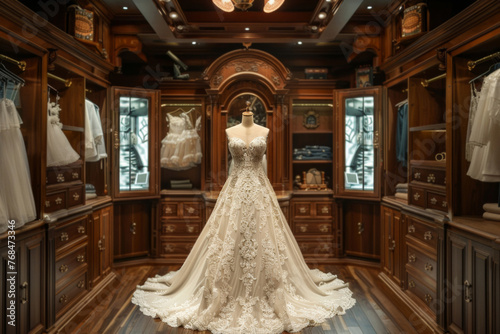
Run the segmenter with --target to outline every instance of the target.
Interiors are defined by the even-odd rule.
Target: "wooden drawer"
[[[332,232],[332,223],[330,222],[295,222],[294,225],[294,233],[297,234],[331,234]]]
[[[74,220],[64,223],[56,228],[54,235],[56,252],[59,252],[73,244],[77,243],[88,238],[87,217],[83,216]]]
[[[293,204],[293,207],[294,217],[311,217],[312,215],[312,207],[311,203],[303,203],[297,202]]]
[[[85,200],[85,185],[81,184],[83,185],[76,186],[68,189],[67,198],[67,207],[69,208],[75,206],[84,204]]]
[[[437,267],[436,260],[428,256],[424,253],[418,250],[417,246],[413,246],[411,243],[407,243],[407,265],[427,276],[435,282],[437,277]]]
[[[66,209],[67,205],[66,200],[67,192],[66,190],[63,190],[52,193],[46,195],[45,206],[45,212],[48,213],[54,212],[62,209]]]
[[[81,246],[70,253],[56,260],[55,270],[56,270],[55,277],[56,275],[56,285],[63,277],[69,277],[76,269],[86,265],[88,257],[87,248],[87,243],[81,244]]]
[[[427,191],[427,208],[435,209],[441,211],[448,212],[447,200],[445,195],[440,193],[429,191]]]
[[[411,181],[417,181],[435,185],[446,186],[446,171],[442,169],[417,167],[411,166]]]
[[[321,238],[303,238],[299,237],[297,240],[298,244],[303,256],[309,256],[318,257],[316,256],[324,257],[328,257],[335,256],[336,250],[333,239]]]
[[[201,221],[187,221],[177,222],[166,220],[168,221],[162,221],[161,228],[161,235],[198,235],[201,230]]]
[[[202,216],[202,206],[200,202],[183,202],[182,205],[182,216],[186,218],[201,218]]]
[[[78,301],[87,293],[87,287],[88,275],[86,270],[68,284],[63,287],[60,291],[56,292],[55,300],[56,318],[57,319],[62,315],[64,315],[65,311],[73,305]]]
[[[416,187],[410,184],[409,189],[408,200],[409,198],[409,203],[418,206],[425,208],[426,204],[426,194],[424,189]]]
[[[333,207],[332,203],[315,203],[315,212],[317,217],[328,218],[332,217],[333,215]]]
[[[47,185],[65,183],[65,182],[82,181],[82,165],[80,161],[78,163],[66,166],[54,167],[47,167],[46,176],[46,181]]]
[[[170,239],[172,238],[166,238],[164,237],[160,239],[160,244],[159,251],[161,256],[167,257],[174,256],[172,257],[179,256],[184,256],[188,255],[191,250],[196,242],[196,238],[192,238],[184,240],[180,238]]]
[[[406,237],[411,239],[412,238],[424,243],[429,246],[432,250],[437,251],[438,235],[437,229],[433,226],[420,220],[410,216],[408,216],[408,224]]]
[[[178,203],[163,203],[161,207],[162,208],[161,215],[163,217],[169,218],[172,217],[178,217],[179,215],[178,210],[179,206]]]
[[[435,291],[427,286],[423,283],[414,275],[408,272],[407,271],[408,287],[408,291],[414,296],[420,300],[425,304],[434,312],[435,312],[433,305],[436,305],[436,295]]]

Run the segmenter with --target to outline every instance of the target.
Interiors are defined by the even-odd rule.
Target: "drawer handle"
[[[83,280],[80,280],[77,285],[78,288],[80,289],[84,288],[85,284]]]
[[[60,205],[62,202],[62,198],[58,197],[55,199],[55,203],[58,205]]]
[[[73,197],[74,201],[78,201],[78,200],[80,196],[79,194],[75,192],[73,195]]]
[[[28,290],[29,285],[26,281],[21,284],[20,288],[24,290],[24,296],[25,297],[21,298],[21,303],[24,304],[28,303],[29,301],[29,288]]]
[[[319,228],[320,232],[325,233],[329,231],[329,225],[325,224],[322,225],[321,224]]]
[[[85,227],[81,225],[79,227],[78,225],[77,232],[80,234],[85,234]]]
[[[176,227],[175,225],[167,225],[165,229],[167,233],[171,233],[175,231]]]
[[[446,208],[447,206],[447,201],[442,201],[442,207]]]
[[[408,256],[408,260],[411,264],[412,263],[416,262],[416,256],[415,254],[411,254]]]
[[[321,213],[324,214],[328,214],[329,212],[329,207],[327,206],[323,206],[321,209]]]
[[[408,233],[415,233],[415,226],[412,224],[408,226]]]
[[[186,209],[189,214],[193,214],[195,211],[196,210],[192,207],[189,207]]]
[[[432,232],[430,231],[426,231],[424,234],[424,240],[428,241],[432,240],[433,236],[432,238]]]
[[[472,286],[472,284],[467,280],[464,281],[465,291],[465,300],[467,303],[471,303],[472,301],[471,293],[470,293]]]
[[[59,269],[60,272],[63,273],[68,271],[69,269],[68,265],[62,265]]]
[[[137,225],[134,221],[130,226],[130,231],[134,236],[136,233],[136,227]]]
[[[45,201],[45,206],[46,208],[50,207],[51,203],[50,205],[50,201]]]
[[[67,303],[68,300],[67,295],[63,294],[59,299],[59,302],[62,303]]]
[[[98,250],[102,252],[103,250],[104,252],[105,248],[103,245],[103,241],[104,240],[100,239],[98,241]]]
[[[78,179],[79,177],[79,173],[77,172],[73,172],[72,175],[73,180],[74,179]]]
[[[414,172],[414,179],[420,179],[421,175],[421,173],[420,172],[416,172],[415,174]]]
[[[164,212],[165,210],[165,214],[172,214],[173,211],[171,207],[170,206],[166,206]]]
[[[426,303],[430,303],[433,299],[431,295],[427,294],[426,293],[424,298],[426,302]]]
[[[174,248],[175,250],[174,246],[173,246],[170,244],[165,244],[163,248],[165,252],[170,253],[174,252]]]
[[[418,201],[421,196],[417,191],[413,196],[414,200],[417,201]]]
[[[85,263],[85,255],[81,254],[82,255],[78,255],[77,258],[77,262],[83,263],[84,261]]]
[[[305,232],[307,232],[308,225],[301,225],[300,227],[299,225],[299,230],[304,233]]]
[[[364,226],[362,222],[358,222],[357,224],[358,228],[358,235],[361,235],[364,231]]]
[[[427,263],[426,262],[425,269],[427,271],[431,271],[433,270],[433,266],[431,264]]]
[[[69,236],[68,233],[64,232],[62,232],[60,236],[60,240],[63,241],[67,241],[69,240]]]
[[[389,246],[389,250],[392,251],[394,251],[396,246],[396,242],[395,240],[391,240],[391,246]]]
[[[193,226],[187,226],[187,229],[188,233],[193,233],[195,229],[195,227]]]
[[[307,212],[306,208],[304,207],[300,207],[299,210],[300,213],[303,214]]]
[[[428,175],[427,180],[428,183],[435,183],[435,181],[436,179],[434,174],[432,173]]]
[[[437,203],[437,199],[434,197],[433,196],[430,200],[431,204],[435,205]]]
[[[411,279],[408,283],[408,285],[410,288],[414,288],[416,286],[414,281],[412,280]]]
[[[56,180],[59,183],[65,182],[65,179],[64,174],[60,173],[58,175],[57,173]]]
[[[114,147],[116,151],[120,146],[119,132],[116,129],[114,132]]]

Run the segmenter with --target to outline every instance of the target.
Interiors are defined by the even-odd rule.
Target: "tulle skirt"
[[[56,123],[48,122],[47,137],[47,167],[58,166],[62,166],[70,164],[76,161],[80,158],[79,154],[73,149],[66,136],[60,127]]]

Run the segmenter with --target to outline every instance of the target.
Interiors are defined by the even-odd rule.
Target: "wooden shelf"
[[[333,163],[333,160],[293,160],[293,163],[302,164],[308,164],[312,163],[316,164],[320,163],[325,164],[329,163]]]
[[[446,167],[446,162],[445,160],[441,161],[429,160],[410,160],[410,165],[415,166],[437,167],[444,168]]]
[[[446,123],[437,123],[439,124],[434,124],[426,125],[422,126],[412,127],[408,130],[411,132],[426,131],[445,131],[446,129]]]
[[[71,126],[67,125],[63,125],[62,130],[78,132],[84,132],[84,128],[82,127]]]

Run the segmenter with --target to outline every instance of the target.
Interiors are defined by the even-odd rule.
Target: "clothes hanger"
[[[0,63],[0,75],[1,75],[5,78],[9,79],[9,80],[22,85],[23,87],[25,83],[25,80],[6,68],[4,64],[1,61]]]
[[[497,70],[500,69],[500,62],[496,62],[496,63],[490,66],[488,70],[480,75],[469,81],[469,84],[471,84],[477,80],[485,77],[491,74]]]
[[[407,103],[408,103],[408,99],[404,99],[403,101],[399,102],[396,104],[395,103],[395,107],[399,107],[404,104]]]

